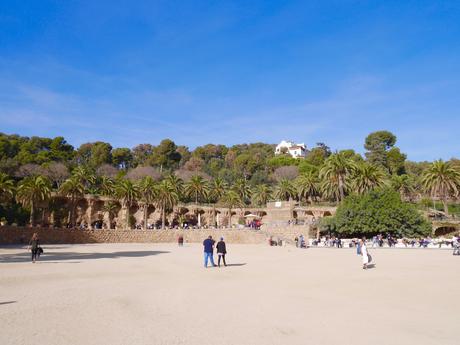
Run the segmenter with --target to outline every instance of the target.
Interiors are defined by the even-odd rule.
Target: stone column
[[[94,201],[93,199],[89,199],[88,202],[88,207],[86,211],[86,218],[88,225],[88,229],[91,229],[92,227],[92,219],[93,213]]]
[[[122,205],[120,212],[119,212],[117,224],[117,229],[127,229],[129,228],[128,209],[126,205]]]

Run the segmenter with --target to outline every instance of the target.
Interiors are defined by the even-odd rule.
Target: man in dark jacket
[[[225,256],[227,252],[226,251],[226,245],[222,236],[216,246],[218,257],[218,265],[220,268],[220,264],[221,258],[222,258],[224,266],[226,266]]]
[[[215,242],[212,238],[212,236],[210,236],[205,240],[203,241],[204,251],[204,267],[207,268],[208,261],[209,259],[211,263],[214,268],[216,266],[213,259],[213,247]]]

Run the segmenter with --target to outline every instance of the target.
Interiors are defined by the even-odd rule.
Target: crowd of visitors
[[[334,247],[341,248],[343,247],[341,238],[337,236],[331,236],[327,235],[313,240],[312,245],[314,246],[318,246],[322,243],[324,247]]]

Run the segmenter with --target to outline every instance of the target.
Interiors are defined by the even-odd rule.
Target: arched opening
[[[451,235],[459,231],[456,227],[452,226],[444,226],[436,229],[434,233],[436,237]]]
[[[102,229],[103,227],[104,220],[104,216],[103,212],[99,211],[94,214],[91,225],[92,229]]]

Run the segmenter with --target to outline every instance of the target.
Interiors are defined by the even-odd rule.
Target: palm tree
[[[349,178],[354,171],[355,165],[353,161],[345,156],[343,153],[335,153],[328,157],[320,171],[320,175],[319,176],[322,181],[323,187],[322,189],[327,193],[335,195],[340,202],[344,199],[347,188]],[[337,193],[332,190],[335,188],[337,189]]]
[[[213,219],[212,221],[214,226],[216,226],[216,216],[215,203],[222,198],[225,194],[227,190],[228,186],[226,182],[221,178],[216,178],[210,183],[208,196],[210,201],[212,202],[213,210]]]
[[[130,208],[136,201],[140,195],[138,186],[130,180],[126,179],[122,179],[117,182],[115,189],[115,194],[123,208],[126,210],[126,225],[129,229],[130,225]]]
[[[361,162],[355,166],[353,173],[353,177],[352,184],[355,192],[359,194],[364,194],[376,188],[384,186],[385,180],[385,174],[376,166],[372,164],[365,162]]]
[[[146,176],[140,181],[139,186],[140,194],[143,204],[143,215],[144,225],[143,223],[144,231],[147,227],[148,209],[154,202],[157,194],[156,183],[154,179],[150,176]]]
[[[82,183],[87,191],[88,191],[92,190],[96,182],[97,178],[94,170],[91,168],[87,166],[77,166],[72,172],[72,176],[74,177]]]
[[[228,190],[222,198],[221,201],[228,209],[229,215],[229,219],[228,226],[231,227],[232,221],[231,223],[232,217],[232,210],[235,208],[241,208],[245,206],[245,204],[238,193],[233,190]]]
[[[271,189],[268,185],[264,184],[261,184],[256,186],[253,190],[252,195],[252,200],[255,205],[260,206],[264,205],[265,206],[270,199],[272,194],[272,190]]]
[[[111,201],[106,203],[105,203],[102,210],[108,214],[109,222],[109,229],[111,229],[112,223],[117,211],[119,207],[116,202]]]
[[[115,193],[115,181],[111,178],[106,176],[102,176],[101,178],[100,176],[99,187],[99,193],[104,196],[113,196]]]
[[[251,189],[249,184],[247,180],[245,179],[239,178],[241,179],[237,179],[233,185],[232,189],[238,194],[241,200],[245,203],[250,200],[251,193]]]
[[[201,200],[205,199],[208,194],[209,190],[208,184],[206,180],[202,177],[198,175],[194,175],[185,185],[185,192],[186,196],[194,199],[195,203],[198,203],[199,200]]]
[[[312,200],[319,195],[319,182],[318,178],[317,173],[311,172],[299,175],[294,181],[295,187],[296,187],[299,199],[300,200],[304,199],[304,200],[308,201],[308,199]]]
[[[431,199],[440,198],[442,201],[445,214],[448,215],[448,209],[447,200],[449,197],[458,195],[460,190],[460,171],[451,166],[450,162],[446,162],[439,160],[432,163],[430,167],[422,174],[422,185],[426,192],[430,193]]]
[[[0,173],[0,201],[7,201],[11,199],[14,195],[14,190],[15,190],[13,178],[12,180],[8,175],[4,173]]]
[[[176,190],[169,181],[165,179],[159,183],[157,187],[157,191],[155,203],[161,211],[162,219],[162,229],[166,228],[165,227],[166,215],[166,211],[174,208],[174,207],[179,201],[179,196]]]
[[[75,224],[75,214],[76,206],[78,199],[84,196],[86,190],[82,180],[75,176],[72,176],[66,180],[62,183],[59,189],[59,193],[64,196],[70,198],[71,206],[69,213],[69,222],[73,227]]]
[[[25,207],[30,207],[30,225],[35,227],[35,216],[36,206],[38,202],[45,201],[50,197],[52,188],[50,181],[46,178],[42,176],[31,176],[21,181],[17,190],[17,200]]]
[[[320,190],[322,197],[331,200],[339,201],[341,197],[340,195],[338,179],[335,177],[330,177],[332,178],[325,179],[320,182]],[[348,180],[344,187],[344,188],[347,192],[350,189]]]
[[[402,174],[404,175],[393,175],[389,183],[392,188],[396,191],[400,193],[401,199],[405,199],[413,193],[415,189],[414,186],[414,182],[410,176],[406,174]]]
[[[184,191],[184,182],[181,178],[176,175],[172,174],[170,174],[170,175],[166,177],[166,181],[170,184],[172,188],[177,194],[180,200],[182,198]]]
[[[291,180],[285,179],[281,179],[275,189],[275,197],[280,200],[285,201],[291,200],[291,199],[296,197],[297,193],[297,192]]]
[[[209,186],[209,198],[213,200],[213,201],[217,201],[221,199],[225,194],[227,190],[228,186],[226,182],[221,178],[217,178],[213,180],[212,181]]]

